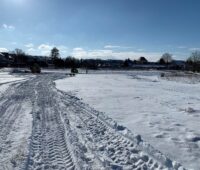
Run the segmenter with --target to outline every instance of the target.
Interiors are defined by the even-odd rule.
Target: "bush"
[[[165,73],[161,73],[160,76],[163,77],[165,76]]]
[[[41,69],[40,66],[36,63],[34,64],[30,67],[31,72],[34,73],[41,73]]]
[[[72,68],[71,71],[71,73],[73,73],[77,74],[78,73],[78,69],[76,68]]]

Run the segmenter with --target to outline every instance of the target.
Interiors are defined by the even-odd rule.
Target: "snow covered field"
[[[139,71],[100,71],[96,71],[91,74],[81,74],[74,77],[70,77],[65,74],[67,70],[48,70],[43,74],[36,75],[28,74],[18,71],[14,73],[10,70],[2,69],[0,75],[0,170],[8,169],[9,170],[28,169],[32,170],[39,169],[76,169],[80,170],[93,169],[102,170],[112,169],[110,170],[123,169],[129,170],[136,169],[155,169],[160,170],[167,169],[184,170],[181,164],[188,168],[199,169],[199,150],[200,146],[199,125],[199,115],[200,109],[198,103],[199,99],[198,95],[199,87],[198,75],[190,76],[173,76],[167,72],[164,78],[160,78],[160,72],[154,71],[143,72]],[[76,96],[83,99],[79,100]],[[126,128],[127,126],[131,131]]]
[[[132,71],[134,72],[125,72],[114,74],[107,73],[95,74],[81,74],[74,77],[58,80],[56,82],[57,88],[83,99],[83,101],[96,109],[96,110],[101,111],[121,124],[129,128],[133,133],[137,133],[141,135],[143,139],[149,143],[154,147],[170,157],[172,159],[176,160],[182,164],[187,168],[196,169],[200,169],[200,103],[200,98],[199,94],[200,90],[200,84],[196,81],[190,81],[190,77],[182,78],[184,77],[161,78],[159,72]]]
[[[0,100],[0,170],[17,170],[21,169],[32,170],[45,169],[49,170],[56,169],[84,170],[88,169],[101,170],[120,170],[124,169],[128,170],[137,169],[153,169],[162,170],[166,169],[179,170],[184,170],[181,164],[163,154],[141,139],[141,136],[133,133],[125,127],[118,124],[117,122],[86,104],[70,93],[72,92],[67,93],[57,89],[54,81],[68,77],[69,81],[73,80],[65,74],[65,70],[53,71],[38,75],[26,74],[19,70],[13,74],[11,70],[3,70],[1,75],[3,83],[0,86],[1,95]]]

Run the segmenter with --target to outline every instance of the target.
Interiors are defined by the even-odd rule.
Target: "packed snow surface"
[[[114,74],[108,72],[97,74],[80,74],[73,77],[56,81],[57,88],[77,97],[97,110],[101,111],[121,124],[129,128],[134,133],[141,134],[142,138],[156,148],[171,158],[179,162],[187,168],[196,169],[200,169],[200,103],[200,95],[199,97],[200,90],[199,77],[180,75],[182,76],[168,76],[161,79],[160,72],[152,71],[131,71],[127,72],[118,72]]]
[[[32,117],[30,113],[32,109],[30,100],[25,97],[27,91],[24,89],[20,90],[16,88],[23,82],[29,79],[34,76],[20,75],[15,75],[11,74],[11,70],[5,69],[0,70],[0,170],[22,169],[22,163],[26,160],[26,156],[28,153],[28,148],[29,142],[28,138],[31,136],[32,122]]]

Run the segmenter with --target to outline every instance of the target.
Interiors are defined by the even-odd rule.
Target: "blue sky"
[[[104,59],[111,58],[129,58],[134,59],[143,56],[150,60],[156,60],[165,52],[172,53],[174,58],[180,59],[184,59],[188,57],[192,51],[200,49],[200,36],[199,32],[200,28],[200,11],[200,0],[1,0],[0,11],[0,51],[12,50],[16,48],[22,48],[26,53],[40,55],[49,55],[50,49],[54,46],[58,47],[63,57],[70,55],[81,58],[100,58]]]

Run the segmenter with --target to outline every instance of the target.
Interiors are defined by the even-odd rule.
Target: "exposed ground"
[[[66,93],[56,89],[54,80],[67,77],[63,74],[48,73],[32,77],[23,82],[14,82],[2,92],[0,100],[0,169],[4,170],[21,169],[35,169],[39,170],[46,169],[93,169],[97,170],[104,169],[183,169],[179,164],[171,160],[148,144],[142,141],[141,136],[132,134],[129,130],[124,127],[119,125],[114,121],[103,114],[93,109],[89,106],[83,103],[77,98]]]

